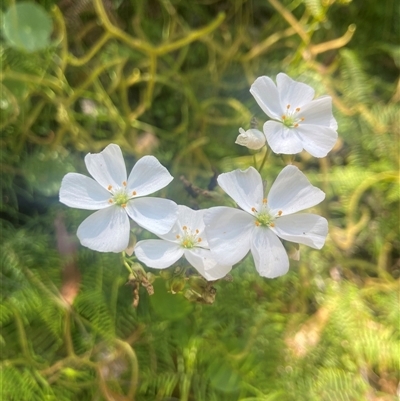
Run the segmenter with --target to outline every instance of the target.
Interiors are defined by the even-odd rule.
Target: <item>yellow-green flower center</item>
[[[274,221],[282,215],[282,211],[280,209],[278,212],[276,216],[272,215],[267,205],[267,199],[263,199],[261,210],[258,210],[254,207],[253,206],[252,211],[256,219],[254,224],[258,227],[274,227],[275,225]]]
[[[261,212],[256,215],[256,225],[260,226],[269,227],[270,227],[274,220],[274,219],[269,213],[265,212]]]
[[[108,202],[113,205],[117,205],[122,207],[126,207],[128,201],[132,198],[137,195],[137,192],[135,191],[128,193],[126,188],[128,184],[124,181],[122,184],[121,188],[114,190],[113,186],[111,185],[108,186],[107,189],[112,195]]]
[[[299,116],[300,109],[299,107],[294,110],[291,110],[291,106],[287,104],[286,108],[287,110],[285,114],[281,116],[281,120],[284,126],[288,128],[297,128],[301,122],[305,121],[304,117]]]
[[[126,205],[130,198],[127,193],[123,190],[120,191],[115,194],[114,193],[113,199],[115,204],[121,206],[122,206]]]
[[[188,249],[194,248],[194,247],[200,245],[198,244],[202,242],[202,238],[197,234],[199,234],[199,230],[197,229],[192,231],[191,229],[186,226],[183,226],[182,229],[183,234],[181,235],[178,234],[176,237],[179,241],[181,247]]]
[[[283,124],[284,125],[289,128],[293,128],[295,120],[296,119],[291,116],[282,116],[282,120]]]

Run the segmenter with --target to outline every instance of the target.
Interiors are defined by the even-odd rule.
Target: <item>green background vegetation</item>
[[[399,392],[400,316],[398,297],[400,271],[398,158],[399,154],[399,8],[395,0],[93,0],[45,0],[24,3],[7,0],[2,3],[0,108],[1,218],[1,385],[3,401],[84,400],[278,401],[396,400]],[[220,189],[206,190],[215,172],[247,167],[262,157],[234,144],[240,125],[247,130],[254,115],[261,124],[266,118],[248,91],[251,84],[260,74],[273,77],[281,71],[316,88],[317,95],[330,94],[341,137],[329,157],[319,160],[302,153],[294,161],[327,195],[325,202],[314,210],[328,218],[331,232],[321,252],[302,247],[300,261],[292,260],[289,274],[274,280],[259,278],[249,257],[233,269],[231,279],[212,284],[218,294],[193,275],[188,279],[173,269],[155,274],[154,295],[149,296],[139,275],[129,280],[119,255],[95,253],[76,244],[74,233],[87,212],[69,209],[57,201],[61,179],[70,170],[87,174],[82,159],[87,152],[98,152],[111,142],[122,146],[129,170],[143,154],[155,154],[176,179],[160,195],[197,209],[227,202]],[[270,183],[285,164],[280,157],[272,155],[262,174]],[[180,176],[204,190],[195,198],[186,191]]]

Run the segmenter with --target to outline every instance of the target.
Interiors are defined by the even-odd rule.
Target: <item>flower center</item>
[[[115,204],[120,206],[125,207],[130,198],[123,188],[122,190],[116,192],[112,198]]]
[[[257,226],[270,227],[272,224],[273,226],[274,217],[272,216],[267,212],[261,212],[256,215],[256,224]]]
[[[283,214],[281,210],[279,210],[276,216],[272,215],[267,205],[267,199],[263,199],[263,204],[261,210],[258,211],[257,209],[253,207],[252,210],[256,219],[254,224],[258,227],[274,227],[275,225],[274,221]]]
[[[111,204],[114,204],[125,208],[127,204],[128,201],[136,195],[136,191],[132,191],[131,193],[128,193],[126,189],[127,183],[124,181],[122,184],[121,188],[115,189],[110,184],[107,188],[113,196],[107,201]]]
[[[297,128],[301,122],[305,121],[304,117],[299,116],[300,109],[298,106],[296,109],[292,110],[290,105],[286,105],[286,112],[285,114],[281,116],[282,120],[282,122],[286,127],[291,128]]]
[[[202,238],[197,234],[199,234],[199,230],[198,229],[194,230],[192,230],[186,226],[182,226],[182,235],[176,235],[176,237],[179,241],[182,248],[190,249],[196,246],[201,242],[202,242]]]

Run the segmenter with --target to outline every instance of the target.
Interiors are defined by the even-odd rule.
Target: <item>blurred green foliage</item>
[[[399,394],[400,316],[398,297],[400,269],[399,217],[399,8],[394,0],[119,0],[104,0],[15,2],[6,0],[2,5],[0,108],[1,220],[1,387],[3,400],[87,400],[276,401],[396,400]],[[68,209],[58,203],[58,190],[63,175],[71,171],[84,172],[83,155],[102,150],[109,142],[120,144],[128,158],[128,167],[144,154],[155,154],[176,178],[162,195],[195,208],[223,203],[219,190],[202,192],[195,198],[187,193],[181,175],[195,186],[206,189],[215,172],[247,167],[261,158],[234,144],[239,127],[249,128],[253,115],[261,122],[265,118],[248,91],[257,75],[275,76],[280,70],[314,87],[318,95],[329,94],[333,98],[340,139],[328,157],[317,161],[302,153],[295,160],[311,180],[328,194],[319,211],[330,221],[330,237],[321,252],[302,248],[300,262],[292,261],[290,273],[273,281],[259,278],[249,257],[232,271],[232,280],[209,284],[173,269],[153,276],[155,295],[148,295],[143,277],[129,280],[119,257],[79,248],[71,238],[86,212]],[[262,173],[270,183],[285,163],[276,155]],[[14,13],[24,5],[41,11],[21,20]],[[39,18],[52,22],[52,36],[46,36],[46,26]],[[11,10],[17,21],[10,21]]]

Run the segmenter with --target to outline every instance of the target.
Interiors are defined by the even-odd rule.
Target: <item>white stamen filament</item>
[[[202,238],[198,236],[200,232],[198,229],[192,230],[186,226],[182,226],[182,236],[177,234],[176,238],[179,240],[180,244],[183,248],[190,249],[194,247],[198,244],[202,242]]]

